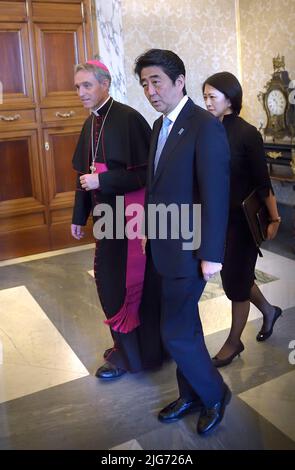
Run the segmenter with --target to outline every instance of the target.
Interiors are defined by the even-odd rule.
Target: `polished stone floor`
[[[261,325],[261,317],[257,309],[252,306],[248,323],[242,338],[245,345],[245,352],[230,365],[220,370],[233,392],[233,399],[228,407],[223,421],[216,431],[206,438],[198,436],[195,431],[196,415],[191,415],[174,424],[162,424],[157,419],[157,413],[165,405],[177,397],[174,362],[169,362],[160,370],[125,375],[115,382],[101,383],[93,374],[102,360],[102,352],[112,344],[109,330],[103,323],[103,314],[98,302],[93,277],[93,247],[89,245],[79,249],[64,250],[0,263],[0,449],[131,449],[160,450],[217,449],[295,449],[295,268],[294,253],[280,243],[277,250],[274,243],[257,262],[257,280],[262,290],[271,302],[282,307],[284,314],[277,322],[272,337],[264,343],[257,343],[255,337]],[[208,283],[200,303],[200,311],[208,348],[212,355],[217,352],[227,334],[230,323],[230,304],[222,290],[220,278]]]

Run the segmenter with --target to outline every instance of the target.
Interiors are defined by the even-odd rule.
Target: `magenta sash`
[[[140,325],[139,313],[139,309],[142,296],[146,258],[142,252],[141,239],[137,238],[131,239],[128,236],[127,244],[126,289],[125,300],[119,311],[111,318],[103,321],[115,331],[122,333],[126,333],[130,332]],[[128,205],[135,203],[140,204],[142,208],[142,216],[143,218],[144,196],[144,188],[136,191],[124,194],[124,200],[125,210]],[[96,171],[99,174],[108,171],[107,166],[103,163],[95,163]],[[131,216],[126,216],[126,223],[133,217]]]

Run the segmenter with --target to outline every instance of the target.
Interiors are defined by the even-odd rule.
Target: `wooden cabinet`
[[[42,1],[38,0],[0,1],[0,79],[3,90],[3,98],[0,102],[0,260],[78,244],[70,235],[70,227],[75,185],[75,174],[72,169],[71,161],[74,149],[83,123],[89,113],[81,105],[74,89],[74,65],[87,59],[93,55],[92,30],[96,26],[92,20],[92,0],[64,0]],[[88,229],[88,240],[93,240],[91,233]]]
[[[3,13],[5,19],[6,15],[0,0],[0,49],[1,53],[0,70],[0,78],[3,89],[3,103],[0,108],[12,109],[17,106],[22,107],[29,107],[34,105],[32,72],[29,43],[29,30],[28,23],[16,23],[15,18],[13,23],[3,21]]]
[[[287,142],[283,141],[281,142],[265,142],[264,146],[267,163],[269,164],[269,169],[270,177],[275,180],[290,182],[295,182],[295,144],[291,141]]]

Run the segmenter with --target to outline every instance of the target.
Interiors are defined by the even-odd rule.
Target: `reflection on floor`
[[[157,413],[166,404],[176,398],[175,365],[170,361],[162,369],[138,374],[126,374],[116,382],[102,383],[93,375],[102,358],[102,352],[113,343],[108,329],[103,323],[103,314],[99,306],[92,275],[93,247],[89,245],[80,250],[67,250],[19,260],[0,263],[0,449],[144,449],[148,450],[219,449],[295,449],[295,366],[291,358],[291,341],[295,339],[295,263],[293,259],[266,250],[257,265],[257,280],[268,299],[284,309],[284,316],[277,322],[273,336],[266,343],[256,343],[255,336],[261,325],[261,316],[255,308],[251,308],[250,318],[243,336],[245,352],[229,366],[220,370],[234,395],[222,423],[212,435],[201,439],[195,432],[196,416],[191,415],[174,424],[164,425],[157,420]],[[230,305],[221,288],[220,278],[208,284],[200,302],[200,311],[209,352],[213,355],[225,339],[230,322]]]
[[[2,346],[5,353],[1,373],[0,403],[39,391],[49,387],[61,384],[89,374],[87,370],[29,292],[26,287],[21,286],[0,290],[0,317]]]

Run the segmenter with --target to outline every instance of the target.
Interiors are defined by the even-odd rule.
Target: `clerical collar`
[[[107,110],[107,106],[105,110],[101,109],[104,108],[107,103],[108,103],[111,98],[111,96],[107,96],[109,97],[104,101],[104,103],[100,105],[100,106],[95,109],[92,109],[91,112],[92,113],[97,117],[97,116],[105,114],[101,111],[105,111]]]

